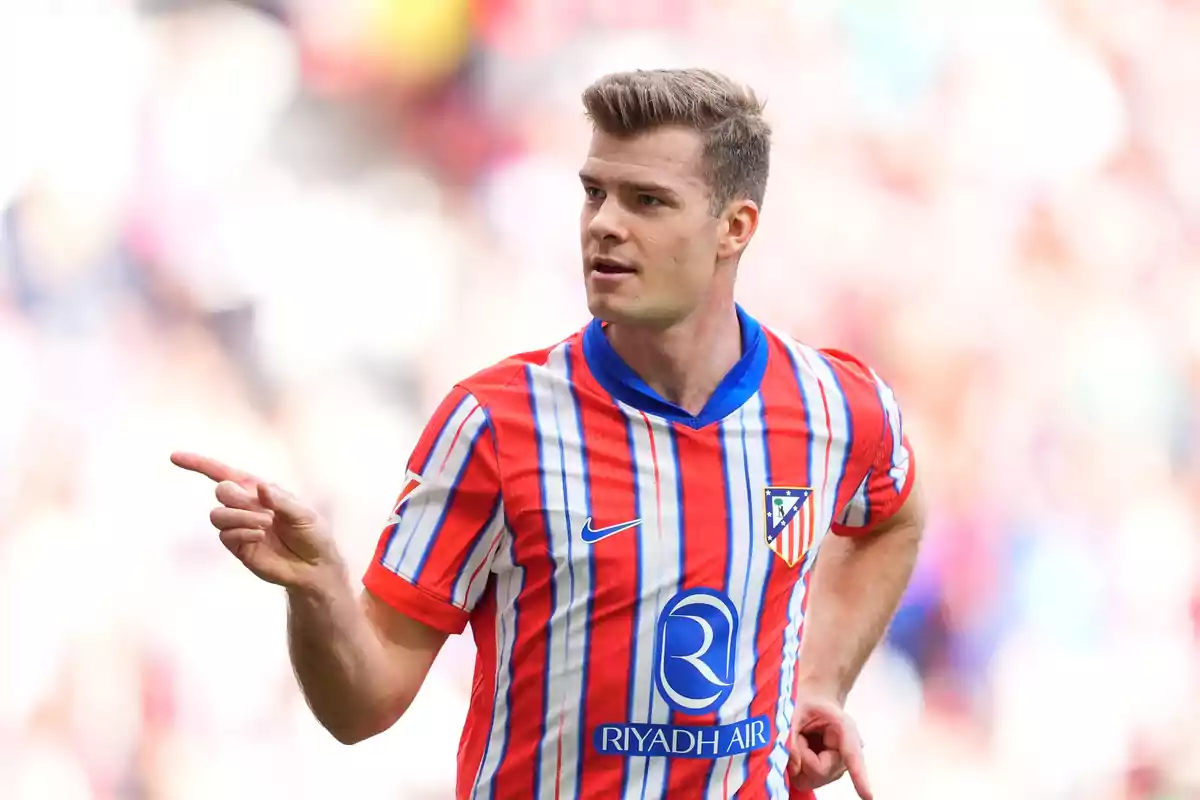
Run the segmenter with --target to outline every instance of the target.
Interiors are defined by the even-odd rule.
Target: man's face
[[[582,255],[589,310],[597,318],[611,322],[666,328],[696,311],[712,288],[717,270],[718,244],[727,226],[711,214],[711,193],[702,176],[702,139],[696,131],[665,126],[630,138],[618,138],[596,130],[580,175],[585,195],[580,222]]]

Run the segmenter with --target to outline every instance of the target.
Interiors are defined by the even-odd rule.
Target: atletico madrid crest
[[[767,528],[766,537],[769,547],[792,568],[801,561],[812,546],[815,527],[813,503],[809,502],[812,492],[812,488],[790,487],[767,487],[765,491]]]

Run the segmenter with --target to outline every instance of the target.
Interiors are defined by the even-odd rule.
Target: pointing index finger
[[[842,758],[856,791],[862,800],[873,800],[873,794],[867,776],[864,758],[859,743],[851,738],[843,742],[841,749]]]
[[[227,465],[215,459],[190,452],[176,452],[171,454],[171,463],[183,469],[201,474],[216,482],[231,481],[244,485],[258,482],[257,478],[250,474]]]

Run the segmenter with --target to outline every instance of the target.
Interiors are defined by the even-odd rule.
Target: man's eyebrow
[[[664,195],[676,197],[677,193],[668,186],[650,181],[639,181],[619,180],[615,182],[621,186],[639,192]],[[593,174],[582,169],[579,174],[580,180],[586,184],[599,184],[603,182]]]
[[[654,194],[664,195],[673,197],[676,196],[676,192],[667,186],[652,182],[636,181],[634,182],[628,182],[624,184],[639,192]]]

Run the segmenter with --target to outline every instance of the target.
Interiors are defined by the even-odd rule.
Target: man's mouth
[[[606,275],[632,274],[636,272],[636,268],[617,260],[602,256],[592,259],[592,267],[595,272]]]

